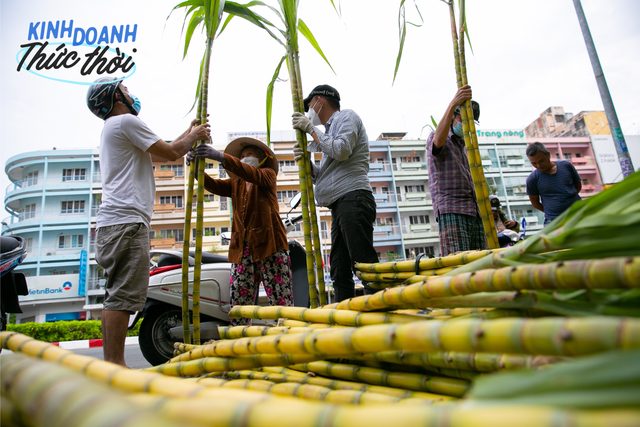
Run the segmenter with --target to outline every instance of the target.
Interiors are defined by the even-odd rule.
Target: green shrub
[[[59,342],[77,340],[102,339],[101,325],[101,321],[86,320],[88,321],[61,321],[41,323],[35,323],[11,324],[7,325],[7,330],[20,333],[41,341],[48,342]],[[126,336],[138,336],[140,323],[139,321],[130,332],[129,330]]]

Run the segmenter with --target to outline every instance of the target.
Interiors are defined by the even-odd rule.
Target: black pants
[[[376,215],[376,205],[374,197],[370,191],[362,190],[356,190],[343,196],[331,204],[332,218],[331,236],[332,242],[330,257],[330,272],[335,292],[335,303],[355,296],[353,274],[355,270],[354,262],[373,263],[379,262],[373,243],[373,225]],[[375,291],[365,285],[365,293],[374,293]]]

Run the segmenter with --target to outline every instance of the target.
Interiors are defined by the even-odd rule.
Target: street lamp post
[[[634,168],[630,157],[623,133],[621,129],[613,103],[604,75],[586,19],[580,0],[573,0],[574,4],[587,49],[605,111],[624,178],[634,172]]]

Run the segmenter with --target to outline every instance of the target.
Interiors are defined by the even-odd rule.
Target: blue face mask
[[[130,93],[129,92],[129,97],[134,101],[132,105],[133,110],[135,111],[135,112],[136,117],[139,113],[141,109],[141,103],[138,98],[134,95]]]
[[[455,135],[459,137],[463,137],[463,129],[462,122],[459,122],[456,126],[452,127],[452,130]]]

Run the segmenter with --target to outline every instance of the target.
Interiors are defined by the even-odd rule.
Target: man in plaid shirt
[[[447,108],[435,132],[431,133],[426,144],[429,178],[429,186],[432,197],[434,211],[440,230],[439,237],[443,256],[462,251],[485,249],[487,245],[481,217],[480,217],[463,137],[462,122],[459,106],[472,98],[471,86],[465,85],[459,89]],[[473,101],[474,121],[479,119],[479,105]]]

